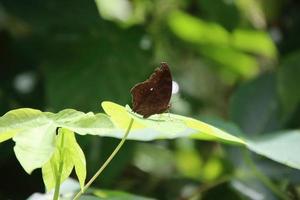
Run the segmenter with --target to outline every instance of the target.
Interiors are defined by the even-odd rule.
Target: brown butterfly
[[[172,77],[167,63],[162,62],[159,68],[156,69],[149,79],[141,83],[136,84],[131,90],[133,105],[133,111],[139,114],[143,115],[143,118],[147,118],[154,114],[159,114],[165,112],[170,106],[169,104],[172,92]]]

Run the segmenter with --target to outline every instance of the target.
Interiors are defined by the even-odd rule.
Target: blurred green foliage
[[[289,129],[300,129],[300,53],[300,6],[297,0],[191,0],[185,1],[169,0],[161,1],[139,0],[107,0],[85,1],[75,0],[33,1],[1,0],[0,7],[0,114],[19,107],[31,107],[46,111],[58,111],[65,108],[99,112],[101,101],[108,100],[123,104],[130,103],[130,88],[136,83],[144,80],[162,60],[168,62],[171,68],[174,80],[179,84],[179,93],[173,96],[171,112],[190,116],[207,121],[231,133],[255,137],[277,131],[279,135],[298,134],[285,131]],[[129,141],[94,186],[100,188],[120,190],[158,199],[262,199],[280,199],[274,188],[285,193],[287,198],[300,199],[300,172],[258,156],[249,154],[238,148],[224,146],[220,144],[182,139],[171,141],[159,141],[147,143]],[[35,192],[44,190],[40,171],[34,171],[33,176],[28,176],[17,163],[12,151],[12,143],[8,142],[0,145],[1,156],[0,167],[2,180],[0,184],[0,199],[24,199]],[[82,145],[87,160],[89,178],[111,152],[118,140],[113,139],[89,137],[77,137],[77,141]],[[284,141],[287,149],[288,143],[298,141]]]

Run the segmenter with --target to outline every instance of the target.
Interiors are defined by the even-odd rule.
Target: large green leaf
[[[113,128],[113,125],[110,121],[107,116],[103,114],[85,113],[70,109],[63,110],[58,113],[42,112],[38,110],[25,108],[21,109],[13,110],[7,113],[0,118],[0,142],[12,138],[16,142],[14,149],[16,156],[20,163],[27,173],[31,173],[34,169],[42,167],[50,158],[53,153],[55,148],[55,144],[54,140],[55,136],[55,130],[59,127],[66,128],[83,135],[88,134],[96,134],[100,135],[105,132],[105,133]],[[80,170],[83,167],[78,164],[76,170]],[[80,163],[80,159],[76,162]],[[80,151],[77,147],[78,153]]]
[[[203,122],[190,118],[178,115],[167,113],[157,115],[153,115],[145,120],[140,116],[132,112],[129,107],[126,108],[117,104],[110,102],[103,102],[102,106],[104,110],[111,118],[111,119],[117,128],[114,131],[105,133],[105,136],[115,137],[122,138],[125,131],[132,117],[134,121],[132,128],[128,137],[129,139],[140,140],[144,141],[158,139],[169,139],[181,137],[189,137],[197,139],[209,140],[213,140],[232,143],[240,144],[244,144],[244,141],[240,138],[229,134],[217,128]]]
[[[14,151],[17,158],[20,163],[26,172],[30,174],[34,169],[39,168],[48,161],[54,150],[54,141],[56,126],[52,123],[46,123],[43,125],[38,126],[35,128],[25,128],[16,135],[15,135],[13,139],[15,142]]]
[[[273,160],[284,164],[293,168],[300,169],[300,145],[299,140],[300,142],[300,133],[299,129],[294,131],[284,131],[274,134],[270,134],[266,136],[250,140],[247,140],[247,147],[251,150],[259,154],[267,157]]]
[[[231,120],[237,124],[245,134],[256,134],[268,132],[272,132],[280,127],[279,114],[279,104],[278,97],[276,89],[276,80],[274,74],[264,74],[257,78],[242,85],[233,95],[231,101],[230,110],[230,114]]]
[[[113,125],[107,116],[101,113],[95,114],[91,112],[87,113],[80,112],[72,109],[65,109],[56,114],[51,113],[47,116],[51,119],[56,123],[57,127],[63,127],[82,135],[89,134],[99,134],[104,133],[112,129]]]
[[[245,145],[251,150],[259,154],[294,168],[300,169],[298,155],[300,151],[298,141],[299,141],[300,133],[293,132],[293,134],[282,134],[280,137],[276,134],[269,134],[267,140],[263,137],[256,140],[246,140],[230,134],[206,123],[190,118],[169,113],[151,116],[147,119],[144,119],[140,116],[132,112],[129,107],[126,108],[111,102],[103,102],[102,106],[105,111],[111,118],[117,128],[115,131],[109,132],[106,136],[116,137],[120,138],[123,137],[123,133],[127,127],[131,118],[133,118],[134,122],[128,138],[130,139],[148,141],[146,140],[163,139],[170,139],[180,137],[187,137],[195,139],[219,141],[227,143],[231,143]],[[177,127],[176,131],[173,127]]]
[[[20,109],[12,110],[8,112],[0,118],[0,142],[7,140],[11,138],[16,134],[26,127],[27,128],[33,128],[38,127],[45,123],[45,119],[42,112],[38,110],[27,108],[22,108],[24,109]]]
[[[26,172],[31,173],[31,171],[44,165],[50,158],[54,151],[55,147],[54,141],[56,127],[66,128],[84,135],[89,134],[119,138],[123,137],[131,119],[133,118],[134,122],[128,138],[134,140],[146,141],[158,139],[171,139],[181,137],[186,137],[196,139],[217,141],[234,144],[245,145],[251,150],[257,153],[292,167],[300,169],[298,156],[299,150],[297,144],[299,133],[295,132],[287,134],[278,135],[270,134],[267,139],[247,140],[241,138],[230,134],[213,126],[195,119],[168,113],[158,115],[154,115],[146,119],[132,112],[130,108],[121,106],[111,102],[103,102],[102,107],[109,116],[102,114],[84,113],[69,109],[60,112],[56,114],[47,112],[37,115],[41,117],[33,117],[40,111],[34,111],[30,109],[18,110],[12,111],[0,118],[0,122],[5,122],[6,126],[2,126],[0,135],[7,132],[7,128],[12,127],[9,131],[19,131],[13,138],[16,143],[15,148],[15,152],[18,159]],[[69,153],[80,156],[72,161],[75,165],[76,172],[82,186],[85,175],[85,166],[84,155],[74,139],[70,139],[72,148]],[[22,118],[23,127],[16,126],[12,116],[17,115],[21,110],[21,116],[27,116]],[[16,119],[21,119],[17,116]]]

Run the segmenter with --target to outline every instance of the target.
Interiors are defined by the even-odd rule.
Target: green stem
[[[261,172],[259,170],[256,166],[251,157],[250,153],[246,150],[244,150],[244,156],[245,160],[249,166],[253,171],[254,173],[261,182],[266,186],[276,195],[281,199],[286,200],[290,199],[288,198],[287,198],[286,194],[282,191],[266,176]]]
[[[64,153],[63,150],[64,138],[64,134],[61,134],[61,140],[59,152],[60,156],[59,168],[58,171],[56,170],[57,173],[56,174],[55,190],[54,193],[53,200],[57,200],[59,199],[59,195],[60,185],[61,178],[63,167],[63,163],[64,159],[63,157]]]
[[[73,200],[77,200],[88,188],[94,181],[102,172],[111,161],[118,152],[126,140],[129,133],[131,129],[132,125],[134,121],[134,120],[132,117],[131,120],[127,129],[124,136],[120,142],[114,150],[109,157],[95,174],[88,182],[81,191],[79,191],[73,199]]]

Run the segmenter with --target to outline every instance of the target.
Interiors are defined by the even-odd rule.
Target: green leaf
[[[243,50],[247,52],[254,53],[268,57],[273,58],[275,58],[277,54],[276,46],[275,45],[271,38],[266,32],[253,30],[246,30],[238,29],[233,32],[232,38],[233,46],[238,49]]]
[[[77,175],[81,188],[82,190],[83,188],[85,183],[86,175],[86,162],[84,154],[78,143],[77,144],[76,139],[73,144],[73,148],[71,152],[71,153],[75,168],[75,171]],[[75,140],[75,135],[74,138]]]
[[[233,95],[231,101],[230,112],[230,116],[233,122],[235,122],[241,129],[244,133],[249,134],[257,134],[266,132],[270,132],[277,129],[280,127],[279,116],[279,103],[276,88],[276,80],[274,74],[264,74],[257,78],[242,85]]]
[[[209,58],[220,65],[225,67],[223,70],[234,72],[234,73],[248,78],[253,76],[258,73],[259,67],[259,66],[255,58],[255,57],[249,55],[243,52],[237,50],[231,47],[225,47],[218,45],[214,46],[205,46],[200,49],[200,52],[208,58]]]
[[[170,149],[155,145],[156,144],[143,143],[139,143],[136,148],[136,149],[133,160],[133,164],[140,169],[145,172],[149,173],[153,175],[161,178],[166,177],[173,175],[173,170],[175,163],[175,158],[173,153]]]
[[[13,140],[15,141],[14,151],[17,158],[20,163],[26,172],[30,174],[34,169],[39,168],[48,161],[52,154],[54,150],[54,142],[56,126],[52,123],[46,123],[43,125],[38,126],[35,128],[30,128],[24,129],[14,136]]]
[[[148,5],[149,7],[149,2],[145,1],[135,1],[113,0],[108,1],[104,0],[95,0],[96,4],[100,14],[104,19],[111,20],[120,23],[120,25],[127,27],[127,26],[131,26],[135,24],[141,23],[144,21],[147,8]]]
[[[103,114],[85,113],[70,109],[63,110],[58,113],[42,112],[38,110],[25,108],[21,109],[13,110],[0,117],[0,141],[4,141],[12,137],[16,144],[15,145],[14,150],[17,158],[24,169],[27,173],[31,173],[34,169],[42,167],[50,158],[54,151],[55,147],[54,141],[56,128],[60,127],[69,129],[83,135],[88,134],[95,134],[100,135],[112,129],[113,125],[107,116]],[[78,159],[77,170],[80,175],[81,169],[80,162]],[[76,147],[78,155],[80,150]],[[83,178],[83,175],[79,176]]]
[[[0,118],[0,142],[2,142],[11,138],[16,134],[26,127],[33,127],[31,128],[37,127],[44,123],[43,113],[41,111],[33,109],[27,108],[22,108],[24,109],[20,109],[12,110],[8,112]]]
[[[65,131],[60,129],[59,133],[56,138],[56,148],[51,158],[42,168],[43,179],[46,187],[46,191],[50,191],[51,189],[55,187],[56,180],[59,176],[59,165],[62,164],[62,171],[60,177],[60,183],[61,183],[67,178],[68,178],[72,171],[74,165],[73,164],[72,159],[70,155],[69,149],[67,147],[68,139],[69,141],[68,136]],[[63,144],[62,141],[62,136],[63,138]]]
[[[111,200],[155,200],[152,198],[150,198],[139,196],[132,194],[121,191],[113,190],[102,190],[104,189],[98,190],[98,189],[93,192],[95,196],[102,198],[100,199]]]
[[[100,113],[96,114],[92,113],[93,112],[85,113],[81,112],[71,109],[65,109],[56,114],[52,114],[48,116],[51,119],[57,124],[57,127],[61,127],[66,128],[75,132],[82,135],[90,134],[94,134],[101,135],[101,133],[105,133],[113,128],[113,124],[112,123],[106,115]]]
[[[186,13],[179,11],[175,11],[169,14],[168,21],[169,26],[174,33],[180,38],[185,41],[198,44],[208,44],[221,45],[225,45],[229,43],[229,33],[221,26],[216,23],[206,22],[198,18],[192,16]]]
[[[247,147],[251,150],[259,154],[267,157],[273,160],[294,168],[300,169],[300,147],[299,143],[300,139],[300,130],[295,130],[293,131],[285,131],[279,132],[275,134],[269,134],[265,136],[261,137],[255,139],[247,140]]]
[[[216,23],[208,22],[183,12],[178,11],[174,11],[169,15],[168,19],[168,23],[171,29],[178,37],[187,42],[195,44],[203,44],[216,46],[221,47],[233,47],[240,50],[261,55],[272,58],[275,58],[277,53],[276,47],[270,36],[265,32],[261,31],[251,30],[237,29],[230,33],[223,27]]]
[[[280,97],[283,107],[285,113],[290,114],[300,105],[300,92],[299,88],[300,82],[299,76],[300,78],[300,52],[296,52],[291,55],[288,56],[284,59],[278,72],[278,89]]]
[[[145,120],[140,116],[132,112],[129,107],[126,108],[115,103],[106,101],[107,102],[102,102],[102,106],[105,112],[110,116],[112,121],[117,128],[113,131],[107,133],[106,136],[122,138],[124,133],[129,123],[131,118],[134,118],[134,122],[132,128],[128,137],[130,139],[146,141],[150,140],[159,139],[171,139],[181,137],[190,137],[196,139],[209,140],[213,140],[232,143],[239,144],[244,144],[244,141],[240,138],[229,134],[217,128],[203,122],[190,118],[178,115],[167,113],[157,115],[153,115]]]
[[[105,22],[99,17],[93,1],[83,3],[81,1],[82,6],[87,6],[84,11],[88,10],[92,13],[96,12],[97,16],[91,18],[94,22],[92,26],[85,27],[80,27],[75,35],[75,39],[69,40],[74,36],[72,31],[66,31],[55,33],[55,36],[45,36],[50,40],[45,51],[48,52],[47,57],[47,62],[43,62],[43,69],[45,74],[47,74],[45,82],[45,89],[47,98],[48,106],[56,110],[62,110],[67,105],[72,108],[85,111],[98,111],[98,102],[107,99],[122,102],[128,102],[129,98],[128,92],[138,79],[144,78],[146,74],[153,70],[145,66],[150,66],[150,51],[142,51],[140,45],[140,41],[146,33],[140,28],[136,28],[123,31],[113,24]],[[58,37],[62,34],[66,36],[59,41],[53,38]],[[78,14],[70,13],[67,17],[76,18]],[[63,50],[64,57],[57,51],[57,47]],[[138,71],[131,66],[141,66]],[[78,58],[76,59],[67,59],[70,57]],[[81,4],[77,9],[81,9]],[[84,13],[85,16],[90,13]],[[106,35],[110,35],[109,39]]]
[[[66,180],[70,175],[74,166],[75,166],[75,170],[78,177],[81,188],[83,188],[86,175],[86,166],[85,157],[80,147],[77,143],[73,132],[63,128],[59,129],[59,133],[56,139],[56,149],[52,157],[42,168],[43,179],[47,190],[48,191],[55,187],[56,179],[59,177],[58,170],[61,164],[62,166],[62,171],[60,177],[60,183]]]

